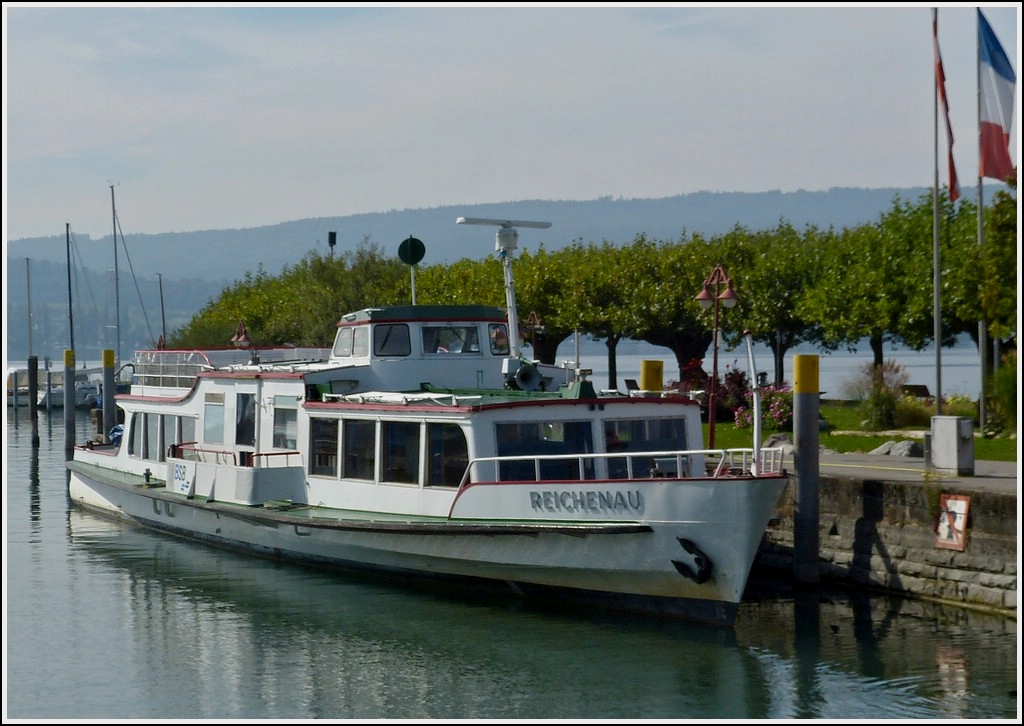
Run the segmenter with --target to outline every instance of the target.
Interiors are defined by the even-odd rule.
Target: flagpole
[[[936,378],[935,403],[935,415],[941,415],[942,407],[941,366],[942,329],[941,324],[941,268],[940,261],[939,228],[940,201],[939,186],[939,82],[943,81],[938,48],[938,8],[932,8],[933,39],[935,54],[935,80],[933,84],[934,102],[934,173],[933,196],[933,316],[934,324],[933,335],[935,343],[935,374]],[[951,186],[954,180],[950,180]]]
[[[976,104],[977,108],[978,160],[977,227],[977,239],[980,258],[984,251],[983,242],[984,238],[983,217],[984,202],[983,197],[983,174],[980,160],[983,159],[982,108],[981,49],[981,39],[979,29],[976,27]],[[978,341],[980,371],[979,404],[979,429],[983,436],[986,429],[986,411],[985,390],[987,342],[987,334],[981,295],[982,281],[979,285],[978,297],[979,303]],[[980,265],[980,269],[984,271],[984,265]]]

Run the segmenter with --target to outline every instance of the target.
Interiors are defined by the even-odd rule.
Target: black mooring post
[[[38,448],[40,441],[38,426],[38,356],[29,356],[27,362],[28,387],[30,420],[31,424],[31,445]],[[17,380],[15,380],[15,389],[17,386]]]
[[[795,355],[794,360],[794,461],[796,472],[796,486],[794,508],[794,580],[798,583],[816,584],[819,579],[819,493],[820,489],[819,472],[819,440],[820,436],[819,417],[820,396],[819,387],[819,357],[815,355]]]

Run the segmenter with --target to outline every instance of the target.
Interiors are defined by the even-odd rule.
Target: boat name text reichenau
[[[644,508],[643,496],[640,490],[607,492],[606,491],[529,491],[531,508],[536,511],[560,512],[558,511],[573,512],[588,511],[592,512],[627,511],[642,513]]]

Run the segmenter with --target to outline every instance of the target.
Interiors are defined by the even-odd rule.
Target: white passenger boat
[[[700,409],[690,398],[660,391],[598,394],[584,372],[527,361],[519,350],[515,306],[510,257],[517,222],[505,222],[497,244],[505,265],[507,308],[421,305],[361,310],[341,317],[332,350],[292,349],[151,350],[135,353],[132,391],[115,399],[125,418],[119,440],[76,447],[69,462],[69,496],[76,506],[193,539],[285,560],[351,569],[367,568],[409,579],[440,578],[472,585],[493,584],[521,597],[568,601],[726,625],[733,622],[765,528],[783,488],[782,449],[760,448],[757,428],[751,449],[708,450],[703,444]]]

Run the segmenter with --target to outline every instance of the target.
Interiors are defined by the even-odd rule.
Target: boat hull
[[[324,511],[309,506],[249,506],[185,496],[169,491],[159,482],[101,466],[70,461],[69,496],[74,504],[86,510],[178,536],[270,558],[350,570],[371,570],[407,580],[443,580],[460,586],[501,588],[521,597],[549,603],[578,603],[610,609],[653,614],[731,627],[766,523],[784,483],[783,476],[748,479],[735,487],[751,505],[718,517],[669,522],[627,521],[583,522],[557,521],[463,521],[430,517],[389,518]]]

